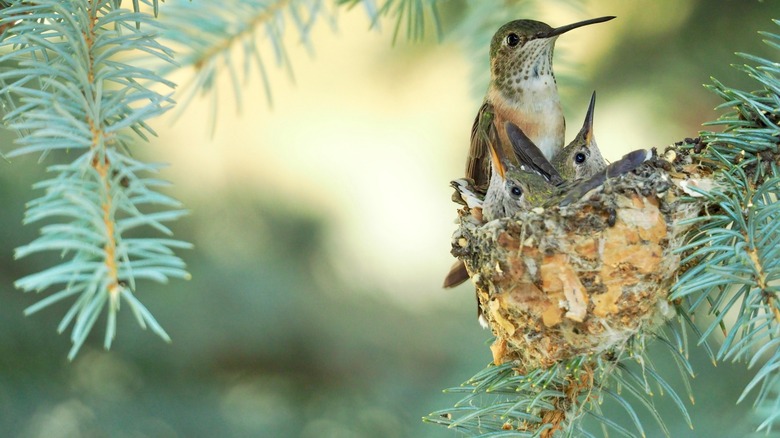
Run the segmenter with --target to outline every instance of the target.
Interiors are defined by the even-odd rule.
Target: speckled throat
[[[492,83],[509,99],[521,100],[525,88],[524,83],[528,81],[533,81],[545,76],[542,80],[551,79],[551,84],[555,90],[555,80],[552,68],[552,58],[556,38],[538,39],[529,41],[525,47],[517,52],[515,56],[501,56],[493,58],[492,73]]]
[[[551,159],[554,154],[563,147],[565,127],[565,122],[552,66],[553,49],[555,38],[533,40],[514,57],[498,57],[493,60],[492,70],[493,74],[488,94],[489,99],[502,119],[511,121],[521,128],[526,135],[538,146],[547,159]]]

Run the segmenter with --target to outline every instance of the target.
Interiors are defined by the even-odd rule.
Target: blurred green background
[[[252,437],[445,437],[459,434],[420,422],[423,415],[452,405],[459,398],[440,392],[465,380],[489,363],[488,334],[476,324],[473,288],[467,284],[449,292],[439,287],[450,264],[449,243],[456,211],[447,182],[462,175],[470,128],[487,82],[487,55],[477,30],[488,37],[502,23],[515,18],[516,2],[441,1],[445,39],[390,45],[393,22],[384,20],[380,32],[368,31],[369,21],[359,7],[339,14],[336,32],[323,19],[312,28],[313,56],[291,34],[287,39],[295,75],[294,84],[280,71],[270,72],[275,105],[268,108],[259,78],[244,86],[241,112],[236,111],[227,77],[221,82],[214,134],[208,129],[215,103],[210,98],[196,99],[181,113],[155,121],[160,137],[133,150],[137,157],[173,164],[162,175],[174,183],[169,192],[183,202],[192,214],[173,225],[178,238],[194,243],[195,250],[181,252],[194,278],[166,285],[140,284],[137,295],[174,339],[171,346],[139,328],[126,308],[120,313],[118,335],[111,352],[103,352],[101,324],[72,364],[65,359],[70,345],[67,335],[56,335],[56,326],[70,303],[62,303],[26,318],[22,310],[40,298],[14,290],[12,281],[49,265],[45,257],[13,260],[13,249],[34,239],[37,229],[21,226],[25,202],[39,195],[30,188],[54,158],[25,157],[1,164],[0,267],[0,428],[2,436],[45,437]],[[665,145],[697,134],[701,124],[717,117],[718,98],[700,86],[713,76],[730,85],[749,90],[756,86],[728,64],[743,62],[734,51],[770,56],[757,31],[778,29],[769,18],[780,18],[779,2],[680,0],[631,1],[528,3],[529,16],[556,26],[601,15],[618,15],[617,20],[569,33],[558,40],[555,59],[571,137],[579,129],[590,92],[598,90],[595,135],[608,158],[615,159],[630,149]],[[745,437],[755,426],[748,414],[749,403],[734,404],[751,375],[742,364],[714,366],[696,349],[692,432],[672,406],[662,409],[674,436]],[[181,71],[172,79],[182,84],[191,79],[191,71]],[[463,10],[481,8],[479,26]],[[10,149],[11,133],[2,132],[3,151]],[[658,436],[658,428],[647,418],[648,436]],[[657,393],[658,405],[672,405]],[[676,381],[672,365],[665,376]],[[663,354],[655,366],[665,369]]]

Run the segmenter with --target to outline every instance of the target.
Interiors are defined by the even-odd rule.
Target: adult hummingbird
[[[490,183],[492,168],[488,143],[492,141],[499,147],[509,152],[510,146],[520,162],[528,163],[527,152],[520,147],[512,147],[503,128],[504,121],[510,121],[520,128],[539,149],[544,157],[549,160],[562,148],[564,140],[565,122],[552,66],[552,57],[556,40],[562,34],[579,27],[611,20],[615,16],[605,16],[554,28],[545,23],[533,20],[515,20],[504,25],[494,34],[490,46],[490,80],[486,96],[472,126],[470,148],[466,165],[466,178],[472,181],[475,192],[485,193]],[[451,268],[444,281],[444,288],[454,287],[466,281],[469,277],[464,265],[459,260]],[[497,136],[491,139],[491,128]]]
[[[472,127],[470,148],[466,166],[466,177],[472,179],[477,190],[485,192],[489,184],[491,169],[486,131],[491,123],[495,125],[498,135],[497,146],[509,152],[511,147],[504,128],[504,122],[510,121],[520,128],[533,142],[549,161],[563,146],[564,141],[565,123],[552,65],[552,57],[557,36],[579,27],[611,20],[615,16],[605,16],[554,28],[542,22],[531,20],[516,20],[503,25],[493,36],[490,46],[490,81],[485,98]],[[523,163],[524,150],[515,148],[514,152]],[[484,115],[487,111],[492,115],[486,121]]]

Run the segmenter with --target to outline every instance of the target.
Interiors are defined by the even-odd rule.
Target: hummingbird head
[[[483,214],[488,221],[498,218],[511,216],[516,212],[522,210],[529,210],[534,207],[540,205],[552,195],[553,187],[543,176],[520,164],[513,153],[505,154],[501,147],[493,142],[489,142],[493,171],[483,205]]]
[[[542,205],[552,197],[554,190],[554,186],[552,185],[540,175],[521,166],[522,167],[508,167],[504,182],[504,189],[510,202],[507,216],[511,215],[520,210],[528,210]]]
[[[499,87],[507,86],[531,78],[552,75],[552,56],[556,36],[548,37],[541,36],[549,34],[552,28],[545,23],[533,20],[516,20],[503,25],[495,34],[491,42],[490,52],[491,68],[491,77]]]
[[[616,17],[608,16],[582,21],[568,25],[554,28],[542,22],[524,19],[512,21],[502,26],[493,36],[490,47],[491,79],[497,87],[508,88],[516,87],[514,84],[544,76],[552,76],[554,81],[552,66],[552,58],[555,41],[559,35],[579,27],[611,20]]]
[[[565,180],[569,181],[578,179],[589,178],[599,172],[606,168],[606,163],[595,140],[593,132],[593,122],[596,92],[594,91],[592,95],[588,109],[582,128],[574,139],[557,154],[553,158],[553,165]]]

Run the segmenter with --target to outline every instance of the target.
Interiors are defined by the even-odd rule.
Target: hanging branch
[[[256,67],[262,80],[269,106],[272,102],[271,87],[265,60],[258,45],[258,34],[263,34],[272,47],[278,65],[282,66],[293,80],[292,69],[283,39],[285,26],[284,14],[289,11],[302,42],[307,42],[309,29],[322,7],[322,0],[280,0],[270,1],[254,0],[248,1],[230,0],[225,2],[203,2],[183,3],[167,9],[165,20],[167,28],[164,38],[176,46],[181,46],[177,60],[178,67],[194,67],[196,74],[193,83],[186,87],[187,93],[183,100],[183,108],[199,92],[211,92],[212,124],[217,112],[217,77],[224,72],[230,76],[237,105],[241,108],[242,96],[242,80],[247,81],[253,73],[252,66]],[[243,59],[240,64],[234,58],[236,49],[241,49]],[[239,70],[243,70],[243,79],[239,78]]]
[[[198,93],[210,93],[213,125],[218,111],[216,82],[219,75],[226,74],[230,77],[233,94],[240,110],[242,102],[242,86],[255,74],[253,67],[261,78],[268,104],[272,107],[273,97],[266,57],[263,53],[263,44],[267,43],[272,51],[275,64],[285,70],[290,80],[294,82],[294,74],[284,39],[290,25],[295,33],[295,38],[311,52],[314,46],[309,37],[312,26],[320,18],[325,17],[334,27],[336,10],[329,10],[323,0],[230,0],[221,2],[200,2],[184,3],[167,8],[164,19],[167,29],[164,38],[178,48],[177,68],[191,67],[196,71],[192,83],[185,87],[186,95],[182,99],[182,109]],[[426,18],[430,13],[438,32],[440,25],[436,5],[439,0],[387,0],[378,8],[374,0],[336,0],[337,6],[352,7],[359,3],[363,5],[372,22],[372,27],[376,27],[380,18],[385,15],[392,15],[396,21],[393,42],[404,23],[408,40],[420,40],[424,35]]]
[[[116,315],[122,300],[127,303],[142,327],[148,326],[166,341],[170,338],[134,294],[141,278],[165,283],[170,278],[189,278],[183,263],[172,250],[191,247],[187,243],[166,238],[127,236],[132,229],[149,227],[168,236],[173,232],[164,224],[185,214],[177,201],[157,191],[167,183],[153,177],[162,165],[145,163],[128,157],[130,143],[156,134],[146,121],[164,113],[174,104],[169,95],[159,93],[153,88],[175,86],[155,73],[127,62],[128,57],[143,52],[170,63],[171,52],[157,42],[156,22],[146,14],[114,8],[114,1],[60,0],[41,0],[34,2],[18,2],[5,10],[0,25],[8,26],[0,47],[0,61],[15,66],[0,73],[6,125],[22,134],[8,158],[37,152],[54,160],[72,160],[67,163],[48,166],[51,178],[33,185],[45,194],[28,204],[24,223],[42,223],[40,237],[15,251],[17,258],[41,252],[57,251],[63,262],[18,280],[15,285],[25,291],[55,291],[25,311],[28,315],[64,299],[76,298],[57,329],[62,332],[73,323],[69,359],[73,359],[104,309],[108,313],[104,345],[108,350],[115,335]]]
[[[346,5],[349,9],[360,2],[372,20],[371,28],[379,28],[379,18],[388,15],[395,20],[392,42],[396,43],[402,28],[405,28],[405,34],[408,41],[421,41],[425,36],[426,20],[430,14],[438,39],[442,39],[441,19],[439,15],[437,4],[439,0],[386,0],[378,9],[375,0],[336,0],[337,4]]]

